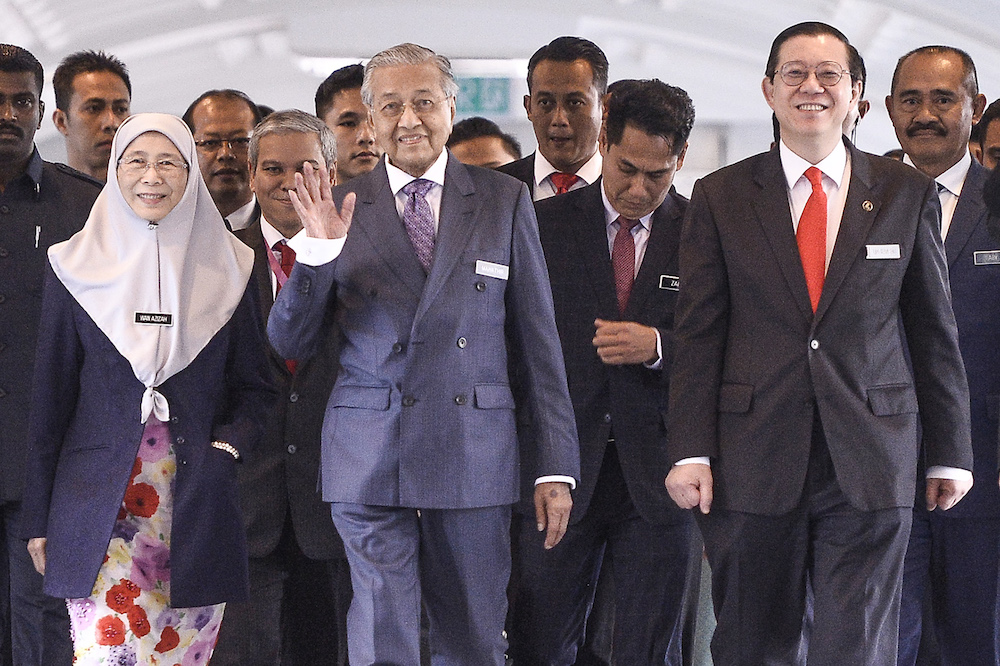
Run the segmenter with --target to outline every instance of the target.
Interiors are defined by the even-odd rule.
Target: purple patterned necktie
[[[425,271],[429,273],[432,262],[435,239],[435,232],[433,212],[425,197],[426,193],[434,186],[433,182],[423,179],[415,179],[401,189],[407,197],[403,209],[403,220],[407,233],[416,252],[417,256]]]

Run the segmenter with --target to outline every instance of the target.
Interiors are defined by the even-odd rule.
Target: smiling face
[[[295,189],[295,173],[301,173],[307,162],[317,169],[325,165],[319,136],[313,133],[296,132],[268,133],[259,139],[257,164],[250,176],[250,185],[257,198],[263,217],[288,239],[302,228],[301,222],[291,203],[289,191]],[[335,171],[331,175],[331,184],[335,175]]]
[[[360,88],[352,88],[340,91],[333,96],[331,107],[322,119],[333,132],[336,139],[338,182],[343,183],[372,170],[376,165],[382,154],[382,148],[375,143],[375,131],[367,110],[362,101]]]
[[[172,141],[159,132],[151,131],[137,136],[122,153],[117,170],[118,183],[124,199],[139,217],[150,222],[159,222],[181,201],[185,190],[188,176],[187,168],[168,169],[152,167],[154,163],[167,161],[182,165],[186,162]],[[132,160],[142,160],[151,165],[143,171],[131,171],[123,165]]]
[[[965,71],[959,55],[949,52],[936,53],[917,53],[907,58],[899,68],[894,92],[886,98],[886,104],[900,145],[918,169],[933,177],[941,174],[960,160],[968,150],[968,143],[972,126],[982,115],[985,105],[985,97],[981,95],[972,96],[965,85]]]
[[[378,142],[392,164],[412,176],[419,177],[438,159],[450,135],[455,112],[455,98],[446,96],[442,84],[442,74],[432,62],[428,61],[417,65],[381,66],[371,71],[371,86],[373,105],[371,113]],[[401,116],[393,111],[402,108]]]
[[[586,60],[580,59],[570,62],[543,60],[538,63],[532,75],[530,94],[524,97],[525,109],[534,129],[540,152],[550,164],[565,173],[575,173],[596,153],[603,109],[591,66]]]
[[[814,164],[827,156],[841,138],[844,121],[851,109],[857,104],[860,93],[860,82],[852,83],[851,75],[845,71],[837,84],[825,86],[820,83],[816,76],[815,68],[823,62],[836,62],[843,71],[848,69],[847,45],[831,34],[814,35],[798,35],[787,40],[780,48],[777,63],[779,71],[785,63],[796,62],[803,63],[808,71],[806,79],[798,85],[792,86],[785,83],[779,73],[775,73],[773,81],[765,77],[762,83],[762,89],[767,102],[774,112],[780,125],[781,139],[793,152]]]
[[[70,165],[101,180],[106,178],[113,137],[118,128],[130,113],[130,94],[124,82],[117,74],[107,71],[79,73],[73,80],[68,109],[56,109],[53,115],[54,124],[66,139],[67,158]]]

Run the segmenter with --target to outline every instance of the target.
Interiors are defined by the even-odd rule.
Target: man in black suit
[[[596,182],[601,173],[601,157],[597,146],[603,111],[603,99],[608,85],[608,61],[599,47],[589,40],[563,35],[541,48],[529,59],[527,81],[529,94],[524,96],[524,105],[538,143],[538,151],[524,158],[498,168],[502,172],[526,182],[534,202]]]
[[[68,615],[63,601],[42,594],[42,577],[34,570],[24,540],[17,538],[24,478],[29,402],[44,271],[47,265],[47,247],[68,238],[82,227],[100,190],[100,183],[64,165],[43,162],[32,140],[41,123],[45,104],[40,100],[44,78],[41,64],[26,49],[0,43],[0,424],[0,550],[0,588],[5,589],[0,602],[0,654],[9,659],[12,649],[15,666],[69,666],[72,660]],[[10,606],[5,593],[9,576]]]
[[[972,485],[959,470],[971,470],[969,396],[949,294],[947,269],[940,234],[940,205],[933,181],[905,165],[857,151],[842,135],[843,120],[859,98],[858,64],[843,33],[824,23],[802,23],[784,30],[774,41],[761,87],[780,124],[780,146],[709,175],[694,187],[680,241],[680,280],[669,416],[671,470],[665,482],[672,497],[684,508],[700,507],[697,517],[712,570],[717,629],[711,645],[716,664],[796,663],[806,655],[809,664],[895,666],[902,565],[910,528],[921,430],[927,465],[942,467],[926,479],[926,506],[949,509]],[[812,622],[805,622],[806,599],[811,591]]]
[[[326,403],[337,374],[336,334],[328,326],[318,353],[302,363],[286,362],[269,347],[269,355],[275,381],[282,389],[264,435],[251,457],[240,468],[241,503],[247,525],[250,560],[250,602],[228,605],[212,663],[232,666],[290,664],[342,666],[347,663],[346,616],[351,597],[350,575],[342,543],[333,525],[328,504],[322,502],[317,486],[320,462],[321,430]],[[317,118],[297,110],[273,113],[255,128],[249,148],[250,183],[259,203],[259,211],[248,227],[234,233],[255,251],[254,273],[264,322],[295,258],[284,243],[303,227],[287,196],[304,164],[328,168],[335,164],[335,140],[330,130]]]
[[[900,625],[899,666],[917,664],[922,631],[934,632],[944,664],[999,664],[1000,658],[997,580],[1000,575],[1000,493],[997,483],[997,395],[1000,390],[1000,350],[995,340],[1000,318],[1000,240],[990,235],[982,190],[989,170],[973,161],[968,148],[972,126],[982,118],[987,98],[979,93],[975,66],[969,54],[953,47],[926,46],[906,54],[898,62],[886,104],[907,162],[936,180],[942,208],[942,232],[948,264],[952,299],[971,396],[972,438],[976,484],[959,506],[949,512],[929,511],[921,501],[914,506],[913,526],[906,555]],[[922,626],[925,598],[931,603],[933,624]]]
[[[523,521],[519,542],[522,569],[514,615],[514,663],[574,664],[604,553],[614,554],[615,610],[613,664],[681,665],[682,606],[693,520],[672,502],[661,480],[668,467],[664,421],[673,348],[672,321],[678,291],[677,248],[681,222],[687,201],[671,189],[674,173],[682,166],[695,112],[685,91],[653,80],[622,82],[608,101],[607,122],[601,134],[602,178],[594,185],[536,204],[540,234],[551,281],[557,321],[580,440],[581,476],[567,533],[560,548],[546,551],[531,520]],[[521,513],[530,516],[530,508],[522,502]]]

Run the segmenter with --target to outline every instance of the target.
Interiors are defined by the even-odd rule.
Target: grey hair
[[[291,109],[272,113],[266,117],[252,130],[249,146],[249,158],[251,171],[255,171],[258,162],[259,152],[259,142],[262,137],[272,134],[302,133],[318,135],[322,155],[328,169],[332,168],[336,159],[336,142],[334,134],[323,121],[311,114],[295,109]]]
[[[363,83],[361,88],[362,100],[367,107],[372,108],[374,99],[371,87],[371,79],[373,71],[378,67],[393,66],[418,65],[431,61],[437,68],[441,75],[441,86],[444,93],[449,97],[456,97],[459,89],[452,70],[451,64],[448,58],[437,54],[428,48],[411,43],[403,43],[384,50],[375,55],[365,66]]]

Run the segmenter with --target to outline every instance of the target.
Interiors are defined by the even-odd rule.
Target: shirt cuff
[[[309,266],[319,266],[330,262],[338,257],[342,250],[347,236],[336,239],[324,239],[309,237],[303,229],[288,241],[288,246],[296,252],[295,260]]]
[[[651,363],[644,363],[644,366],[649,369],[656,370],[661,370],[663,363],[663,357],[661,337],[659,329],[654,327],[654,330],[656,334],[656,351],[657,357],[655,361]]]
[[[699,464],[710,465],[710,456],[698,456],[696,457],[690,457],[679,460],[673,464],[677,466],[692,464]]]
[[[926,471],[926,478],[931,479],[929,478],[947,479],[959,481],[971,481],[974,474],[969,470],[939,465],[929,467]]]
[[[571,490],[576,488],[576,481],[573,477],[558,475],[541,476],[535,480],[535,486],[544,483],[556,482],[567,483],[570,487]]]

